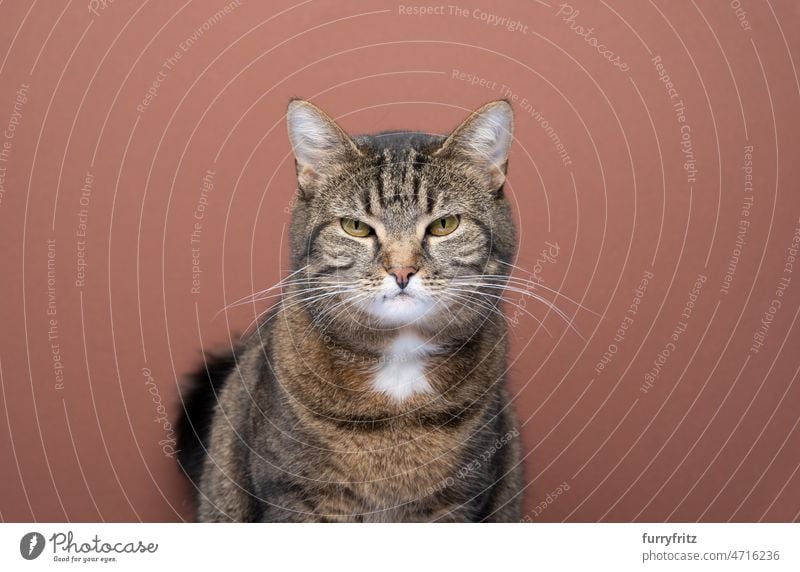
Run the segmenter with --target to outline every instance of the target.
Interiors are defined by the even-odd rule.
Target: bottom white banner
[[[540,570],[556,570],[581,566],[604,570],[684,570],[769,571],[800,570],[800,524],[540,524],[450,525],[382,524],[378,525],[210,524],[80,524],[37,523],[0,525],[0,569],[12,571],[49,569],[137,571],[155,566],[157,570],[199,564],[205,572],[216,566],[283,570],[296,569],[408,571],[442,566],[470,570],[494,570],[504,566],[522,566]]]

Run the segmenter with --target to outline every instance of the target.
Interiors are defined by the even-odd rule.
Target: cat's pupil
[[[446,226],[446,220],[445,218],[441,218],[439,222],[440,222],[442,228],[443,230]]]
[[[360,228],[360,221],[354,221],[353,225],[354,229],[354,230],[358,231]]]

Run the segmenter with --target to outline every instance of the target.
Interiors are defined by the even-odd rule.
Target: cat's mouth
[[[399,326],[406,325],[424,318],[431,309],[433,305],[432,301],[419,293],[410,292],[405,289],[392,292],[383,292],[378,294],[364,304],[364,309],[382,323],[391,326]]]
[[[384,300],[389,300],[399,298],[415,298],[412,294],[404,290],[398,292],[393,294],[384,294],[383,297]]]
[[[403,290],[395,293],[387,293],[382,295],[379,302],[388,311],[397,310],[395,311],[406,310],[410,310],[419,305],[420,306],[424,305],[423,300],[418,296],[412,293]]]

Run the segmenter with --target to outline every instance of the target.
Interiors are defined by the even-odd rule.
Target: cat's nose
[[[395,278],[396,282],[401,289],[405,289],[409,282],[411,276],[412,276],[417,272],[417,268],[409,266],[404,266],[400,267],[392,267],[387,269],[387,272]]]

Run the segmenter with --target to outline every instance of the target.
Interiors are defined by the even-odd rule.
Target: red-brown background
[[[548,241],[560,248],[536,273],[543,283],[606,317],[600,319],[559,297],[585,341],[543,306],[529,301],[526,310],[543,319],[551,337],[523,312],[513,330],[511,382],[526,449],[526,513],[531,521],[796,520],[800,517],[799,269],[784,266],[800,222],[798,35],[800,9],[794,0],[573,1],[574,19],[630,66],[626,72],[608,62],[559,15],[559,2],[464,0],[471,14],[405,15],[397,2],[243,2],[215,20],[224,0],[173,2],[117,1],[91,13],[84,2],[6,2],[0,4],[0,129],[0,146],[9,141],[0,205],[0,239],[2,243],[0,358],[0,517],[7,521],[156,521],[190,519],[189,489],[168,453],[169,428],[157,410],[159,399],[174,418],[178,382],[200,357],[199,348],[225,348],[262,308],[244,305],[217,314],[226,304],[277,281],[287,270],[285,238],[295,176],[284,124],[285,103],[294,96],[312,99],[354,133],[399,128],[446,132],[481,103],[514,93],[517,124],[510,165],[510,190],[521,231],[519,266],[532,271]],[[644,378],[671,338],[698,274],[707,276],[687,326],[647,394]],[[753,204],[729,292],[722,291],[743,216],[745,146],[752,146]],[[192,227],[207,170],[215,171],[199,242],[200,294],[192,294]],[[637,313],[607,368],[596,372],[645,272],[654,273]],[[681,145],[681,125],[689,125],[697,181],[688,181]],[[680,96],[671,101],[652,59],[659,55]],[[779,301],[759,352],[750,348],[774,299]],[[480,19],[482,12],[522,22],[515,32]],[[76,286],[79,249],[85,245],[86,284]],[[163,80],[149,106],[137,110],[161,70]],[[459,71],[486,79],[484,87],[454,77]],[[560,159],[552,133],[564,144],[572,164]],[[684,101],[686,122],[679,124],[672,102]],[[63,365],[63,385],[55,377],[53,349]],[[548,494],[565,481],[570,489],[548,503]],[[87,172],[92,176],[91,194],[80,203]],[[86,243],[76,233],[85,207]],[[735,11],[740,4],[750,29],[743,28]],[[169,70],[162,66],[178,50],[182,55]],[[203,32],[190,47],[185,42],[198,27]]]

